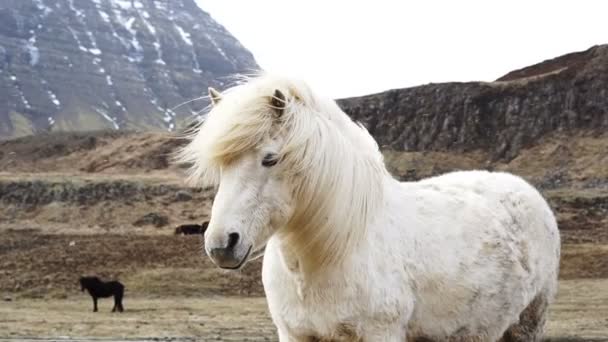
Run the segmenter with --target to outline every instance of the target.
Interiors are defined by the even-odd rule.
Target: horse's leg
[[[97,297],[93,296],[94,309],[93,312],[97,312],[98,310],[97,301]]]
[[[116,303],[118,307],[119,312],[123,312],[124,310],[122,302],[124,293],[124,289],[121,289],[117,294],[115,298],[117,303]]]
[[[119,312],[123,312],[124,310],[122,304],[122,293],[116,293],[114,297],[114,308],[112,312],[115,312],[117,309]]]
[[[278,334],[279,342],[289,342],[293,341],[293,340],[285,330],[279,328],[277,332]]]
[[[539,293],[524,310],[520,315],[519,322],[513,325],[507,330],[499,341],[500,342],[535,342],[541,340],[545,321],[547,316],[548,300],[545,293]]]

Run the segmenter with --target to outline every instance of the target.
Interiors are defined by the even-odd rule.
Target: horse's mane
[[[212,110],[193,136],[191,142],[179,152],[178,161],[192,164],[189,179],[193,183],[218,184],[220,168],[246,152],[259,147],[269,137],[280,134],[285,136],[285,143],[280,152],[282,159],[279,165],[284,168],[294,182],[297,207],[288,225],[279,231],[287,248],[296,254],[303,271],[310,272],[341,260],[353,249],[364,236],[366,228],[381,201],[384,177],[388,175],[378,146],[366,129],[352,121],[333,100],[319,97],[303,82],[267,74],[250,79],[224,92],[221,103]],[[276,112],[271,106],[271,100],[276,88],[286,95],[286,106],[280,118],[276,118]]]
[[[80,281],[81,284],[87,284],[100,283],[102,282],[98,277],[94,276],[82,276],[79,281]]]

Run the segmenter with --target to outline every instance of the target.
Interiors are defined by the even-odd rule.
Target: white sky
[[[563,1],[559,0],[444,0],[395,1],[383,0],[366,1],[312,0],[304,1],[282,0],[196,0],[202,8],[227,29],[247,48],[253,53],[258,63],[263,69],[305,79],[319,92],[336,98],[367,94],[384,90],[437,82],[478,80],[491,81],[510,71],[567,53],[587,49],[593,45],[608,43],[608,1],[598,0]]]

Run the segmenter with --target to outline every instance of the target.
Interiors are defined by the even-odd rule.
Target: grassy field
[[[110,132],[92,134],[55,134],[0,143],[0,298],[0,342],[21,340],[44,341],[62,336],[99,341],[157,339],[186,341],[276,341],[275,329],[268,315],[260,278],[260,260],[253,262],[237,273],[219,270],[203,255],[201,238],[197,236],[174,236],[175,225],[187,223],[200,223],[209,218],[213,190],[183,187],[183,170],[168,164],[168,156],[179,141],[154,133],[130,134]],[[414,179],[457,169],[489,168],[520,173],[533,183],[545,186],[544,193],[557,214],[562,240],[559,296],[551,310],[546,332],[551,341],[608,341],[608,158],[608,135],[591,136],[583,135],[549,137],[509,162],[489,160],[483,151],[453,152],[384,152],[389,168],[400,179]],[[97,275],[104,279],[118,279],[126,285],[125,313],[111,314],[112,300],[100,300],[100,312],[92,313],[92,301],[87,294],[81,292],[77,282],[81,275]],[[137,220],[150,214],[165,217],[167,223],[138,225]]]
[[[183,339],[192,338],[205,341],[276,341],[275,329],[268,315],[265,299],[261,297],[225,297],[221,296],[148,298],[139,296],[125,299],[126,310],[123,314],[111,313],[112,301],[108,299],[100,301],[100,312],[92,313],[92,302],[86,294],[76,294],[67,299],[21,299],[4,303],[0,308],[0,336],[8,338],[23,337],[76,337],[125,339],[142,338],[165,338],[170,337]],[[608,280],[561,280],[559,296],[551,311],[546,336],[552,340],[589,341],[608,340]]]

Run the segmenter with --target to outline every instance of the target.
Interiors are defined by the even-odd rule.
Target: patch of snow
[[[148,18],[143,15],[140,16],[140,17],[142,21],[143,21],[146,26],[148,30],[152,35],[156,35],[156,28],[146,19]]]
[[[88,36],[90,41],[93,48],[88,50],[93,54],[96,55],[103,53],[98,48],[95,37],[91,31],[87,31],[87,36]]]
[[[191,38],[191,33],[187,32],[180,26],[174,22],[174,25],[176,29],[179,33],[183,41],[192,48],[191,54],[193,62],[193,72],[198,73],[198,74],[202,73],[202,70],[198,60],[193,42]],[[216,44],[216,48],[218,48]]]
[[[111,118],[105,110],[99,108],[95,108],[93,109],[113,125],[114,129],[117,130],[120,128],[117,122],[116,118]]]
[[[107,23],[111,23],[110,17],[107,12],[100,10],[98,12],[103,21]]]
[[[150,102],[151,103],[161,112],[165,112],[165,110],[161,107],[158,104],[158,99],[155,97],[151,97]],[[155,96],[153,95],[151,94],[151,96]]]
[[[31,106],[28,100],[26,99],[24,94],[20,88],[21,87],[16,87],[18,93],[22,103],[23,103],[26,109],[31,109]]]
[[[134,17],[130,17],[127,19],[125,19],[120,11],[114,10],[114,13],[118,19],[118,22],[129,32],[131,36],[130,45],[134,50],[134,52],[130,52],[130,56],[126,58],[131,62],[141,62],[143,59],[143,49],[141,45],[137,39],[137,31],[132,27],[135,22],[136,18]]]
[[[123,104],[120,101],[116,100],[115,101],[116,106],[120,107],[125,113],[127,111]]]
[[[190,33],[186,32],[182,27],[175,23],[174,24],[175,28],[176,28],[180,35],[183,41],[188,45],[192,46],[193,44]]]
[[[100,68],[99,71],[100,73],[105,74],[105,69],[104,68]]]
[[[124,10],[127,10],[132,8],[132,4],[130,0],[113,0],[112,3],[112,4],[117,6]]]
[[[224,51],[215,40],[214,38],[207,33],[205,33],[206,38],[208,39],[220,54],[223,58],[230,62],[234,65],[234,62],[230,59],[228,57]]]
[[[113,86],[113,82],[111,77],[110,75],[106,75],[106,81],[109,86]]]
[[[82,43],[79,38],[77,33],[72,27],[68,25],[68,29],[75,40],[78,46],[79,50],[88,52],[88,49],[82,45]]]
[[[40,57],[40,53],[38,48],[35,46],[36,40],[36,36],[34,32],[35,31],[30,31],[31,36],[25,44],[25,48],[28,52],[29,53],[30,61],[29,61],[31,66],[35,66],[38,62]]]
[[[86,34],[88,37],[90,42],[91,48],[88,49],[85,47],[83,45],[75,31],[69,26],[68,26],[73,36],[77,42],[78,46],[81,51],[86,51],[94,55],[99,55],[103,52],[97,47],[96,38],[90,30],[86,30]],[[68,0],[69,9],[74,12],[78,21],[82,26],[86,28],[87,24],[85,20],[86,16],[84,11],[77,9],[74,5],[74,0]]]
[[[73,0],[68,0],[69,8],[76,14],[77,18],[81,19],[87,16],[85,14],[82,10],[77,9],[74,5],[74,4]]]
[[[17,79],[18,78],[14,75],[11,75],[10,78],[12,81],[16,81]]]
[[[53,125],[55,124],[55,120],[51,117],[48,117],[48,121],[49,125]]]
[[[193,71],[198,74],[202,73],[201,67],[199,62],[198,59],[194,46],[192,46],[192,56],[194,67],[193,66]]]
[[[168,10],[167,5],[167,3],[157,0],[155,0],[154,3],[155,8],[166,11]]]
[[[136,18],[134,17],[130,17],[125,23],[124,25],[125,27],[132,35],[135,34],[135,30],[132,28],[134,21],[135,23]]]
[[[52,12],[53,12],[52,8],[46,6],[42,0],[34,0],[35,4],[38,9],[39,10],[43,11],[43,15],[42,13],[43,18],[47,16]]]
[[[61,103],[60,102],[57,98],[57,97],[51,90],[47,90],[47,94],[49,95],[49,98],[54,105],[55,103],[55,106],[59,107]]]

